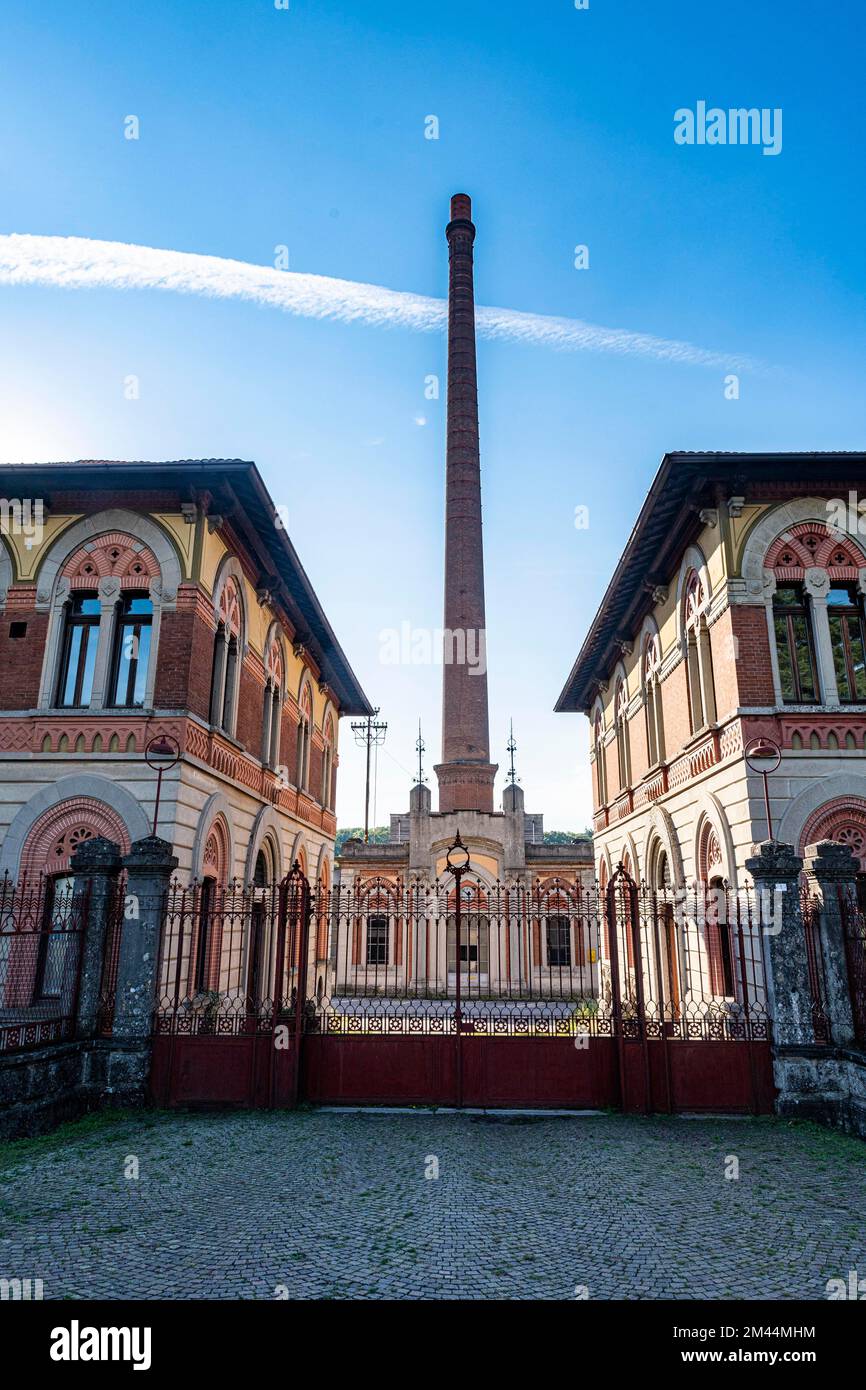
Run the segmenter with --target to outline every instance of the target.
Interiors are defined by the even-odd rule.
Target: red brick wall
[[[188,709],[206,721],[209,721],[214,635],[212,628],[193,611],[166,611],[161,615],[154,700],[156,708]]]
[[[323,762],[323,751],[314,744],[311,749],[310,761],[309,790],[310,795],[317,801],[321,801]]]
[[[7,710],[33,709],[38,703],[39,691],[48,621],[48,613],[36,613],[33,604],[34,595],[26,605],[19,607],[13,602],[16,590],[10,589],[6,612],[0,615],[0,708]],[[27,623],[25,637],[13,640],[9,635],[12,621]]]
[[[615,798],[619,791],[618,764],[616,742],[614,738],[604,748],[606,782],[607,792],[609,802]]]
[[[631,766],[631,778],[632,784],[638,783],[649,768],[649,759],[646,732],[646,711],[643,704],[629,721],[629,742]]]
[[[289,781],[296,785],[297,781],[297,724],[290,716],[284,706],[281,722],[280,749],[280,763],[286,767]]]
[[[252,756],[259,758],[261,754],[263,707],[263,686],[250,671],[243,667],[240,674],[237,717],[235,727],[235,737]]]
[[[738,706],[738,677],[737,644],[733,641],[732,616],[733,610],[727,609],[718,619],[709,630],[712,656],[713,676],[717,717],[723,718]]]
[[[669,761],[691,737],[688,702],[688,694],[686,664],[683,659],[661,684],[666,757]]]
[[[729,610],[732,624],[732,633],[736,640],[736,673],[739,705],[775,705],[776,697],[774,691],[766,610],[762,607],[736,606]]]

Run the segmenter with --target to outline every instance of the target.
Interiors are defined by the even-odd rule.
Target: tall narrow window
[[[212,918],[214,880],[208,877],[202,881],[199,899],[198,930],[197,935],[193,987],[196,994],[206,991],[209,984],[209,977]]]
[[[777,587],[773,600],[773,622],[783,703],[811,703],[817,701],[818,685],[810,614],[802,587],[799,583]]]
[[[547,918],[547,941],[548,963],[549,967],[569,967],[571,963],[570,921],[568,915],[560,915]]]
[[[619,791],[625,790],[629,786],[631,773],[627,710],[628,702],[627,690],[624,681],[620,681],[616,694],[615,707],[615,731],[618,759]]]
[[[74,876],[62,874],[50,879],[46,885],[45,908],[39,939],[32,997],[34,1003],[63,997],[68,985],[66,968],[76,944],[75,937],[67,930],[74,886]]]
[[[683,618],[685,630],[687,680],[691,729],[694,733],[715,720],[716,712],[710,636],[705,614],[705,593],[699,575],[693,571],[687,583]]]
[[[727,919],[727,894],[721,877],[715,876],[710,880],[706,913],[706,933],[709,960],[710,990],[713,995],[731,997],[735,996],[734,961],[731,924]]]
[[[300,702],[300,719],[298,728],[297,751],[297,786],[304,791],[308,790],[311,740],[312,732],[312,702],[309,685],[305,684],[302,691]]]
[[[149,598],[131,594],[123,596],[117,612],[112,669],[111,705],[121,707],[141,707],[144,703],[151,638],[153,606]]]
[[[383,916],[369,917],[367,931],[367,964],[375,966],[388,964],[388,918]]]
[[[231,735],[234,731],[240,659],[241,603],[239,591],[234,579],[230,576],[223,586],[219,602],[218,620],[214,643],[214,653],[212,671],[210,720],[213,725]]]
[[[848,586],[835,586],[830,589],[827,600],[829,625],[838,693],[841,703],[857,703],[866,702],[866,647],[862,607],[855,590]]]
[[[92,692],[100,619],[100,602],[98,598],[76,595],[66,607],[57,698],[57,705],[67,707],[83,707],[89,704]]]
[[[649,765],[651,766],[663,760],[665,755],[661,691],[659,678],[660,652],[658,636],[647,637],[644,652],[644,667],[643,676],[644,682],[646,729]]]
[[[262,760],[267,767],[275,768],[279,762],[281,741],[281,724],[283,680],[283,670],[281,653],[278,641],[273,639],[267,649],[265,660],[266,682],[264,694],[262,742]]]
[[[607,801],[607,786],[602,718],[600,712],[596,715],[594,739],[598,805],[603,807]]]
[[[322,768],[321,804],[326,809],[330,809],[332,804],[333,762],[333,746],[334,736],[333,721],[330,714],[327,715],[324,731],[324,746]]]

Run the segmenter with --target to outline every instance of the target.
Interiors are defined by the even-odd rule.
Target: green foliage
[[[355,838],[363,840],[364,834],[363,827],[337,829],[335,845],[335,852],[339,854],[346,839]],[[369,838],[370,843],[387,843],[390,838],[390,827],[381,826],[370,829]]]
[[[588,829],[582,832],[549,830],[544,832],[543,840],[545,844],[570,844],[576,842],[592,842],[592,831]]]

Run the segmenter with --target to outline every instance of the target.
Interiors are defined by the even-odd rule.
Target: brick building
[[[0,468],[4,512],[0,550],[0,870],[12,876],[43,874],[62,885],[74,846],[95,835],[107,836],[125,849],[151,831],[157,774],[144,760],[145,745],[159,734],[177,740],[181,760],[164,775],[158,833],[173,845],[181,875],[207,880],[273,883],[298,859],[308,875],[330,879],[335,832],[334,799],[340,716],[368,713],[368,702],[345,658],[254,464],[235,460],[154,463],[83,462]]]
[[[753,844],[768,838],[762,779],[745,765],[744,750],[757,737],[769,737],[781,748],[781,764],[769,779],[774,838],[802,850],[825,838],[849,844],[866,875],[866,650],[864,646],[864,595],[866,591],[866,521],[855,508],[866,456],[856,453],[790,454],[666,454],[555,709],[585,712],[590,722],[596,869],[603,882],[619,862],[654,886],[722,880],[738,886]]]

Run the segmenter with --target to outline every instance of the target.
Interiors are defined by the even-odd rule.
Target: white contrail
[[[336,278],[290,271],[229,259],[88,238],[0,234],[0,285],[40,285],[68,288],[158,289],[226,299],[244,299],[308,318],[402,327],[424,332],[443,331],[448,317],[445,300]],[[481,336],[572,350],[607,352],[733,370],[760,370],[760,364],[745,356],[708,350],[689,343],[591,324],[577,319],[552,317],[507,309],[478,307],[475,316]]]

